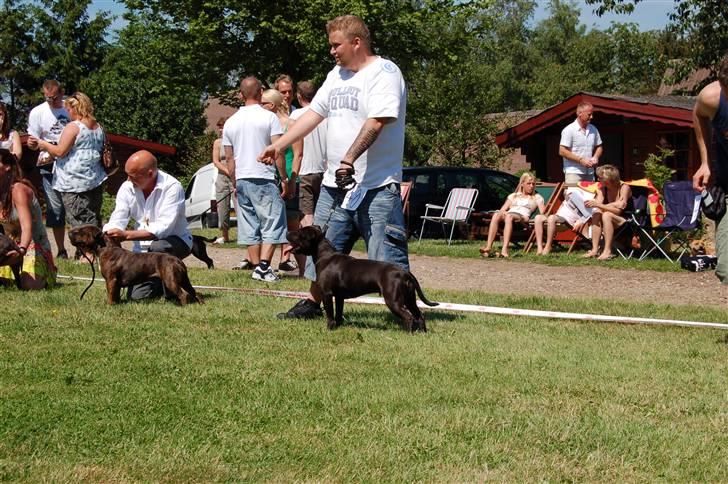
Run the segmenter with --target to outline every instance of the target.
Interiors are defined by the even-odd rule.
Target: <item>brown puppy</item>
[[[20,278],[22,269],[22,261],[13,265],[8,264],[8,252],[15,251],[20,252],[19,246],[10,238],[3,234],[0,234],[0,266],[9,265],[10,266],[14,276],[16,287],[21,290]]]
[[[336,252],[333,246],[325,238],[320,228],[316,226],[309,226],[298,230],[288,232],[287,238],[292,247],[291,252],[312,256],[316,267],[317,283],[322,292],[328,328],[333,329],[342,323],[344,300],[370,293],[380,293],[393,314],[401,318],[403,328],[411,332],[418,331],[426,332],[425,320],[416,303],[417,294],[426,305],[434,306],[438,305],[426,299],[416,278],[409,272],[393,264],[377,261],[356,259],[350,256]],[[333,302],[335,298],[336,312],[334,316]]]
[[[704,255],[706,255],[706,249],[705,245],[703,241],[699,239],[696,239],[691,241],[689,245],[690,247],[691,256],[694,257]]]
[[[154,277],[160,278],[166,290],[174,294],[182,305],[192,302],[202,303],[191,284],[188,276],[187,269],[183,262],[175,256],[163,253],[136,253],[128,251],[120,247],[105,236],[98,227],[91,225],[83,225],[71,229],[68,234],[70,242],[79,249],[92,252],[98,256],[102,274],[105,278],[107,291],[107,300],[109,304],[119,303],[121,288],[142,282]]]

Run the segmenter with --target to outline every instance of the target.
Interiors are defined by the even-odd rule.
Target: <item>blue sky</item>
[[[592,13],[594,7],[586,4],[585,0],[578,0],[577,4],[581,11],[581,22],[589,28],[595,27],[601,29],[607,29],[613,21],[620,22],[633,22],[638,24],[640,29],[644,31],[663,28],[668,23],[668,15],[674,8],[674,0],[644,0],[637,4],[634,12],[630,15],[621,15],[607,14],[602,17],[598,17]],[[90,10],[92,14],[99,10],[107,10],[120,17],[124,7],[119,3],[113,0],[93,0]],[[537,22],[547,16],[547,10],[548,0],[539,0],[534,19]],[[112,28],[118,29],[123,26],[123,20],[117,19]]]

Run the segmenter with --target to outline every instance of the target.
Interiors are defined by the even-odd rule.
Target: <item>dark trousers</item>
[[[152,298],[157,298],[165,295],[165,289],[160,278],[153,277],[142,283],[129,286],[127,294],[128,299],[135,301]],[[168,238],[153,241],[149,248],[149,252],[158,252],[170,254],[182,259],[190,255],[191,250],[183,240],[176,236],[169,236]]]

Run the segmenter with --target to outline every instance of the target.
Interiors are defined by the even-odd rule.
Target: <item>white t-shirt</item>
[[[64,107],[58,108],[51,108],[47,101],[31,109],[28,120],[28,134],[37,138],[47,141],[57,143],[66,124],[70,123],[70,116]],[[45,152],[39,153],[39,163],[42,163],[44,157],[49,155]]]
[[[587,159],[592,157],[596,147],[602,145],[602,140],[598,131],[592,124],[588,124],[585,130],[581,128],[576,119],[574,122],[566,126],[562,131],[561,136],[560,145],[564,146],[576,155]],[[564,173],[573,173],[593,176],[594,172],[594,168],[590,168],[580,165],[573,161],[563,158]]]
[[[283,130],[277,116],[273,113],[264,109],[260,104],[242,107],[226,121],[223,129],[222,146],[232,146],[235,160],[235,179],[247,178],[267,179],[274,180],[277,169],[275,164],[267,165],[257,161],[257,157],[271,142],[271,137],[282,134]]]
[[[384,126],[377,139],[355,162],[355,178],[358,184],[365,188],[370,189],[401,181],[406,107],[406,87],[400,70],[392,61],[378,57],[360,71],[355,72],[337,66],[332,69],[310,105],[311,110],[328,119],[326,156],[328,164],[323,181],[324,186],[335,187],[335,172],[340,166],[340,161],[345,155],[360,132],[363,125],[368,118],[395,118],[396,120]]]
[[[299,175],[306,175],[316,173],[323,173],[326,169],[326,140],[327,120],[325,119],[315,127],[313,131],[304,137],[303,142],[303,154],[300,171]],[[296,121],[311,108],[306,106],[295,110],[290,115],[290,119]]]

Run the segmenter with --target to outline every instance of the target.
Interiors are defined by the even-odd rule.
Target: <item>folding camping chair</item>
[[[422,227],[420,232],[419,243],[423,235],[426,221],[437,222],[441,224],[443,231],[443,236],[447,236],[445,229],[446,224],[452,225],[448,242],[450,246],[456,223],[462,223],[466,224],[474,207],[479,191],[473,188],[453,188],[449,194],[444,206],[430,204],[426,204],[425,215],[422,216]],[[430,209],[439,210],[439,215],[430,215]]]
[[[631,192],[632,205],[631,210],[625,210],[623,214],[626,221],[617,231],[614,236],[615,244],[615,248],[622,258],[626,260],[635,257],[642,244],[634,244],[633,241],[650,238],[649,230],[652,230],[650,215],[648,208],[648,189],[644,187],[631,185]],[[619,244],[615,242],[626,239],[628,241],[621,250]]]
[[[407,226],[409,225],[408,221],[409,217],[409,197],[411,190],[413,182],[411,181],[405,181],[400,184],[400,191],[402,204]]]
[[[653,229],[656,233],[662,233],[662,235],[653,237],[647,232],[646,236],[653,246],[641,255],[640,260],[644,259],[656,250],[673,263],[677,261],[689,248],[687,240],[673,237],[676,233],[693,230],[698,227],[699,219],[701,196],[694,190],[690,181],[666,182],[663,189],[666,213],[664,220],[658,226]],[[680,254],[675,260],[671,259],[667,252],[661,246],[667,239],[679,244]]]
[[[542,215],[548,216],[556,211],[561,202],[564,186],[563,182],[554,183],[542,182],[538,182],[535,188],[537,193],[541,195],[544,200],[545,208],[545,213]],[[528,236],[523,251],[524,253],[528,253],[534,245],[535,239],[535,232],[534,219],[538,212],[534,211],[531,215],[527,228]]]

